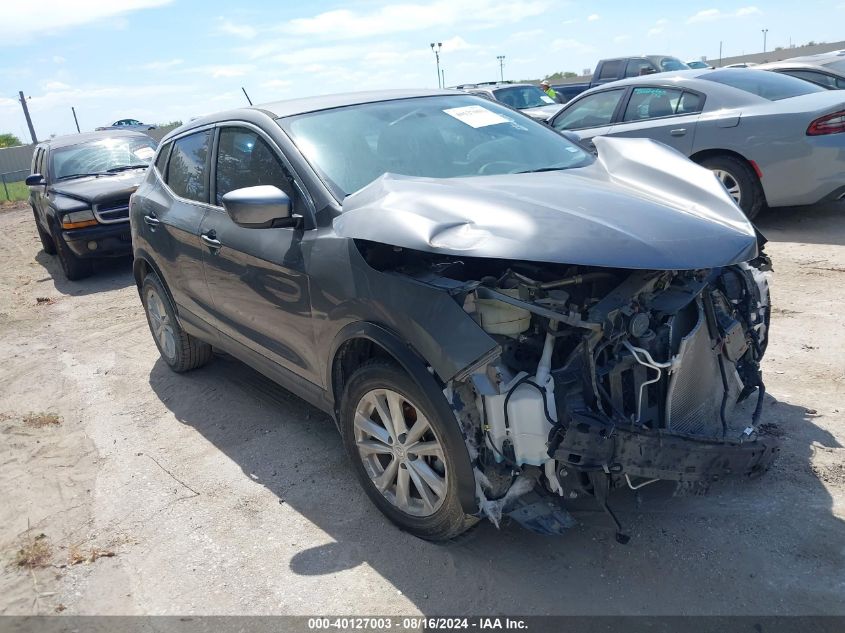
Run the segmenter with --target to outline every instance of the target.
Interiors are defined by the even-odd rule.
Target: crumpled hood
[[[386,174],[344,200],[343,213],[334,220],[334,230],[342,237],[362,239],[422,251],[464,256],[637,269],[678,270],[719,267],[745,261],[757,256],[756,231],[710,171],[696,165],[669,147],[648,139],[594,138],[599,159],[585,167],[563,171],[446,179],[420,178]]]
[[[50,192],[93,204],[97,204],[103,201],[128,198],[139,186],[145,175],[145,170],[140,169],[121,172],[113,175],[81,178],[57,182],[50,186]]]

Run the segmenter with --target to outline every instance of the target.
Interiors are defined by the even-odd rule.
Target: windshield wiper
[[[73,174],[62,176],[55,180],[64,180],[66,179],[77,178],[95,176],[102,176],[115,175],[114,173],[106,172],[93,172],[89,173],[85,173]]]
[[[135,164],[131,165],[124,165],[111,168],[106,171],[109,173],[113,173],[133,169],[138,169],[142,168],[145,169],[149,166],[146,164]]]
[[[555,171],[565,170],[571,168],[568,166],[558,166],[556,167],[544,167],[540,168],[521,171],[517,172],[512,172],[517,174],[532,173],[537,173]]]

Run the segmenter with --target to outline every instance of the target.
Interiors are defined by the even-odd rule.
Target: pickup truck
[[[586,90],[607,83],[630,77],[669,71],[685,70],[689,68],[685,63],[675,57],[664,55],[644,55],[642,56],[604,59],[599,61],[589,82],[560,84],[552,86],[561,102],[565,103]]]

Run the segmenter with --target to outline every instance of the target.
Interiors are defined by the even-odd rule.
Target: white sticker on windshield
[[[552,98],[546,95],[544,95],[540,97],[544,102],[550,104],[554,104],[555,102]]]
[[[133,154],[138,158],[142,160],[150,160],[155,152],[153,148],[144,146],[133,150]]]
[[[482,106],[477,105],[445,109],[443,112],[474,128],[479,128],[492,125],[511,122],[510,120]]]

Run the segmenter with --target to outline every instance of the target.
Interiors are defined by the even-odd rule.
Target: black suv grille
[[[129,216],[129,198],[122,200],[112,201],[93,206],[93,210],[97,220],[101,223],[114,223],[128,220]]]

